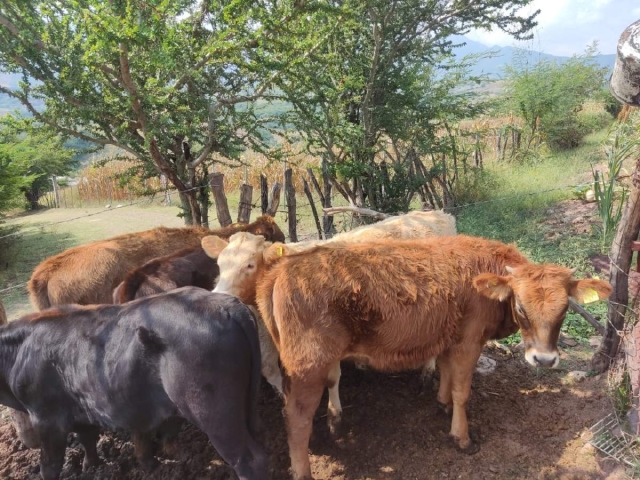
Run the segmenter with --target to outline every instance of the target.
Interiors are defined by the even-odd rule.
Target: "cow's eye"
[[[249,263],[249,265],[248,263],[246,267],[247,269],[248,270],[253,270],[255,268],[255,264],[251,263]]]
[[[519,316],[524,317],[525,315],[525,313],[523,309],[519,303],[516,303],[516,311]]]

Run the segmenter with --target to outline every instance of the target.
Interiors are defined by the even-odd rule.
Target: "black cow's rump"
[[[234,468],[241,479],[267,479],[266,455],[255,440],[257,395],[260,379],[260,352],[255,322],[250,310],[235,298],[192,287],[185,287],[171,292],[134,301],[122,306],[68,307],[44,311],[35,318],[19,320],[0,328],[0,403],[27,412],[41,441],[41,473],[45,480],[58,478],[63,464],[67,433],[75,430],[86,451],[85,467],[97,461],[95,446],[98,428],[132,430],[137,449],[144,455],[151,455],[144,443],[144,434],[158,427],[164,421],[180,415],[206,432],[217,451]]]

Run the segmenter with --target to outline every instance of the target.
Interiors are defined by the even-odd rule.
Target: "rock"
[[[594,349],[599,349],[600,346],[602,341],[602,337],[600,336],[593,336],[589,338],[589,342],[590,346]]]
[[[572,371],[568,373],[568,377],[576,382],[579,382],[585,379],[587,375],[587,371],[581,371],[575,370],[577,371]]]
[[[596,201],[595,197],[595,193],[594,190],[590,189],[585,194],[585,200],[588,202],[594,202]]]
[[[496,361],[488,357],[481,355],[478,360],[476,368],[476,372],[485,375],[491,373],[495,370],[497,363]]]
[[[595,448],[591,443],[588,442],[580,449],[580,453],[583,454],[592,454],[594,453],[596,449]]]
[[[496,467],[492,465],[493,466],[489,466],[488,469],[493,473],[498,473],[499,469]]]
[[[564,346],[570,347],[574,347],[578,345],[578,342],[573,338],[567,335],[561,333],[559,340],[559,343]]]

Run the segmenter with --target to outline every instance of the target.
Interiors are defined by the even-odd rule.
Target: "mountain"
[[[525,54],[529,61],[534,64],[542,60],[548,60],[562,63],[570,59],[570,57],[564,56],[557,56],[532,50],[523,50],[508,46],[504,47],[496,46],[490,47],[479,42],[474,41],[462,36],[455,36],[450,38],[455,44],[464,44],[455,49],[454,53],[457,59],[462,59],[465,55],[480,54],[491,52],[495,54],[491,58],[481,58],[476,65],[470,70],[473,75],[486,75],[497,79],[502,78],[505,66],[511,64],[516,54],[520,55]],[[596,56],[595,59],[602,67],[612,71],[615,62],[616,54],[602,54]]]

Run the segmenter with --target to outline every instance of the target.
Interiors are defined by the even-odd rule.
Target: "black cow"
[[[85,468],[98,462],[96,444],[100,427],[111,430],[122,429],[133,431],[139,441],[164,421],[177,416],[187,419],[203,430],[222,457],[232,466],[241,479],[258,480],[268,479],[267,456],[255,439],[257,416],[257,399],[260,381],[260,350],[254,317],[248,308],[234,297],[205,291],[199,288],[187,287],[138,300],[123,305],[65,306],[47,310],[0,327],[0,403],[28,413],[41,445],[41,475],[46,480],[58,479],[63,465],[67,434],[75,431],[85,451]],[[150,449],[137,446],[138,450],[150,455]]]

